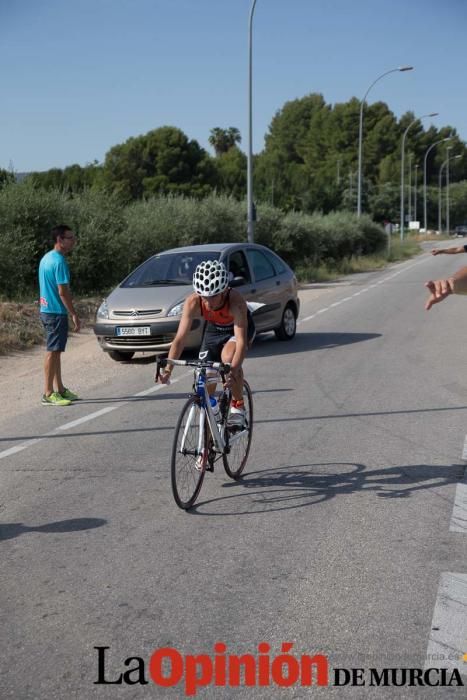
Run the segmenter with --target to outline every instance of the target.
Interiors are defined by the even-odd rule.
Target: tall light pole
[[[435,147],[441,143],[448,141],[453,137],[449,136],[434,143],[426,150],[424,158],[424,176],[423,185],[424,207],[424,225],[425,235],[427,232],[427,158],[430,151]]]
[[[413,153],[409,152],[408,159],[408,199],[407,197],[408,205],[408,215],[409,221],[412,221],[412,210],[411,203],[412,181],[412,154]]]
[[[449,153],[447,154],[446,169],[446,229],[449,236],[450,230],[450,209],[449,188],[450,183],[449,174],[449,164],[450,160],[449,157]],[[457,155],[451,160],[456,160],[461,158],[461,155]]]
[[[257,0],[253,0],[250,11],[249,20],[249,69],[248,92],[248,143],[247,166],[247,225],[248,243],[254,243],[254,224],[255,218],[254,214],[253,193],[253,170],[252,163],[253,157],[252,148],[252,36],[253,18],[255,7]]]
[[[452,146],[447,146],[446,151],[447,158],[441,165],[439,170],[438,185],[438,229],[440,235],[442,232],[442,174],[444,169],[449,161],[449,152],[452,148]]]
[[[410,123],[404,132],[402,139],[401,152],[401,185],[400,208],[400,238],[403,242],[404,234],[404,169],[405,147],[405,141],[407,134],[410,129],[414,124],[422,119],[429,117],[433,117],[438,115],[438,113],[430,113],[414,119]]]
[[[395,72],[403,72],[413,70],[413,66],[403,66],[387,71],[374,80],[367,90],[361,102],[360,107],[359,132],[358,153],[358,174],[357,197],[357,215],[361,216],[361,201],[362,179],[362,145],[363,123],[363,110],[366,98],[371,89],[380,79],[389,74]]]
[[[417,222],[417,200],[418,178],[418,171],[419,165],[417,164],[415,165],[414,182],[414,209],[413,220]]]

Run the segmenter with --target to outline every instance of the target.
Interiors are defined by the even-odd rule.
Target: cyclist
[[[255,334],[255,329],[252,316],[242,295],[237,290],[229,288],[229,274],[224,264],[217,260],[202,261],[196,268],[193,277],[194,292],[186,299],[177,333],[169,351],[168,359],[179,359],[185,347],[185,340],[195,318],[201,317],[207,322],[198,359],[231,364],[231,369],[226,383],[233,390],[228,422],[229,427],[243,427],[245,416],[243,396],[243,374],[242,365],[247,349],[253,341]],[[214,392],[217,381],[217,371],[207,369],[208,392]],[[164,384],[168,382],[174,367],[168,364],[160,375],[160,381]]]

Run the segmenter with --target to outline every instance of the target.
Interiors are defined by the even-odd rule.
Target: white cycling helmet
[[[226,268],[224,264],[217,260],[208,260],[200,263],[196,268],[193,277],[193,287],[196,293],[203,297],[210,297],[221,293],[227,288],[229,276]]]

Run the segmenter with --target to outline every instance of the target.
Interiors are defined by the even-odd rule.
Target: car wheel
[[[288,305],[284,310],[282,317],[280,326],[274,330],[277,338],[282,341],[287,341],[293,339],[296,333],[296,314],[292,306]]]
[[[131,360],[134,354],[134,352],[128,351],[122,352],[124,351],[111,350],[109,351],[108,352],[108,356],[115,361],[122,362]]]

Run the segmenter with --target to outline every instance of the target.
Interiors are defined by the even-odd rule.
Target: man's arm
[[[455,273],[451,278],[427,282],[425,285],[428,289],[430,293],[430,297],[426,303],[425,307],[428,311],[433,305],[442,301],[448,296],[452,294],[467,294],[467,267],[463,267]]]
[[[467,252],[466,247],[467,249],[467,246],[458,246],[460,247],[442,248],[432,249],[432,255],[447,254],[457,254]]]
[[[75,332],[79,332],[81,326],[79,318],[75,310],[73,303],[71,294],[70,289],[68,284],[58,284],[58,290],[60,298],[65,307],[69,313],[72,319],[74,326]]]
[[[187,335],[191,329],[193,320],[199,313],[199,302],[196,294],[189,296],[185,302],[183,309],[182,316],[178,328],[177,333],[171,345],[167,359],[179,359],[184,349]],[[173,365],[168,364],[160,376],[160,383],[167,383],[173,370]]]

